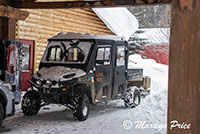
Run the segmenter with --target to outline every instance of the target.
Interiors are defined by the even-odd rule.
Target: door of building
[[[22,64],[21,83],[21,87],[22,91],[28,91],[26,90],[32,86],[26,81],[31,80],[33,73],[34,57],[34,41],[30,40],[19,40],[23,43],[22,48],[22,52],[21,56]]]

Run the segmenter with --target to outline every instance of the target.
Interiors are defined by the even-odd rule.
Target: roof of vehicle
[[[111,35],[99,35],[87,34],[77,33],[69,32],[67,34],[61,33],[60,33],[53,37],[48,39],[49,41],[52,40],[64,40],[79,39],[92,39],[107,40],[112,40],[119,41],[123,41],[125,40],[124,37],[117,36]]]

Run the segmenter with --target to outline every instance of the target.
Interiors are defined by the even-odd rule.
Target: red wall
[[[156,60],[157,63],[165,64],[168,65],[169,47],[169,45],[153,45],[149,46],[145,46],[146,50],[142,53],[141,54],[142,56],[146,56],[148,58]]]

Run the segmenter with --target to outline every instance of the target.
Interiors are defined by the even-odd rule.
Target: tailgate
[[[128,81],[143,81],[143,69],[128,69]]]

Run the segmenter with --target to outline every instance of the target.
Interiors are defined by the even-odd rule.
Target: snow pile
[[[167,86],[168,70],[168,66],[156,63],[154,60],[148,59],[143,59],[138,55],[131,55],[129,58],[129,68],[135,68],[135,67],[144,69],[144,75],[150,76],[152,80],[151,87],[151,92],[148,96],[141,100],[141,104],[135,108],[125,108],[124,104],[122,100],[118,100],[108,101],[107,105],[103,102],[91,107],[91,111],[87,120],[83,122],[75,121],[73,119],[71,110],[67,109],[60,105],[49,105],[42,108],[41,109],[38,115],[32,116],[25,116],[22,114],[20,105],[17,106],[16,115],[12,117],[5,120],[3,125],[4,129],[0,131],[0,133],[13,134],[36,134],[34,133],[43,134],[63,134],[67,133],[74,134],[113,134],[111,133],[118,134],[166,134],[167,114]],[[125,120],[128,120],[132,122],[132,128],[128,129],[124,129],[123,125]],[[136,122],[138,121],[143,122],[147,125],[142,128],[136,128]],[[149,124],[157,124],[161,126],[161,129],[157,128],[148,128]]]
[[[159,123],[160,125],[164,125],[164,127],[166,127],[167,121],[167,98],[168,76],[168,66],[166,65],[156,63],[156,61],[151,59],[142,59],[140,55],[133,55],[129,56],[129,68],[143,68],[144,76],[150,76],[151,78],[151,91],[150,95],[143,99],[141,105],[137,107],[138,109],[138,113],[137,111],[138,116],[135,115],[133,115],[137,117],[134,119],[142,120],[151,123]],[[158,132],[162,133],[166,133],[166,128]],[[141,115],[142,113],[142,117]]]
[[[142,68],[144,69],[143,72],[145,76],[150,76],[152,80],[153,81],[157,81],[155,82],[160,83],[164,85],[167,85],[168,81],[168,66],[163,64],[156,63],[156,61],[152,59],[144,59],[139,55],[135,54],[137,55],[130,55],[129,57],[129,61],[128,68]]]
[[[119,36],[123,36],[127,39],[138,29],[139,25],[138,21],[134,15],[128,11],[128,9],[124,7],[119,7],[121,8],[93,8],[93,10],[97,15],[106,25],[112,32]]]

